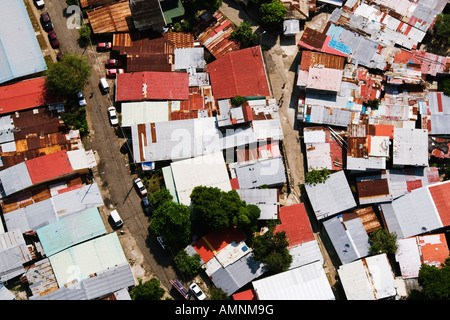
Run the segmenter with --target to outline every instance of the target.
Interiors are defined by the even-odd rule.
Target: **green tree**
[[[395,232],[390,233],[385,229],[377,229],[369,234],[369,242],[370,246],[369,250],[371,254],[375,255],[384,253],[391,254],[395,254],[397,249],[397,245],[396,240],[397,240],[397,236]]]
[[[320,170],[313,169],[305,173],[305,182],[306,184],[315,185],[318,183],[322,183],[326,181],[329,177],[330,175],[330,171],[326,168],[324,168]]]
[[[438,90],[444,92],[445,95],[450,96],[450,78],[446,78],[438,82]]]
[[[256,45],[258,42],[258,34],[254,33],[251,27],[251,25],[248,21],[244,21],[231,33],[230,38],[232,39],[240,42],[241,46],[241,48],[245,48]]]
[[[191,256],[186,252],[187,251],[183,249],[178,252],[178,253],[174,258],[175,265],[177,266],[178,270],[184,274],[185,275],[192,278],[192,277],[196,275],[201,266],[200,263],[200,256],[197,254]]]
[[[237,107],[241,106],[246,100],[245,98],[239,95],[238,95],[231,99],[232,106],[233,105]]]
[[[194,216],[198,223],[202,226],[203,232],[214,230],[222,230],[231,226],[235,226],[239,228],[248,235],[256,228],[256,222],[260,215],[260,210],[257,206],[249,205],[242,201],[238,193],[234,190],[226,192],[214,187],[209,187],[199,186],[194,188],[191,194],[191,202]]]
[[[281,26],[283,22],[287,12],[286,8],[283,4],[276,0],[269,3],[265,3],[261,5],[260,10],[261,20],[263,25],[268,28],[275,29]]]
[[[61,118],[64,122],[65,126],[75,130],[79,130],[81,136],[86,136],[89,132],[88,124],[86,118],[86,108],[84,107],[80,107],[71,112],[68,111],[62,114]]]
[[[204,10],[215,11],[221,6],[222,2],[222,0],[187,0],[186,3],[191,4],[195,10],[200,11]]]
[[[160,206],[164,203],[173,200],[173,196],[171,194],[169,190],[164,188],[165,189],[160,189],[152,193],[148,194],[149,205],[151,211],[154,211]]]
[[[130,295],[133,300],[159,300],[163,297],[164,293],[164,289],[160,287],[160,281],[155,278],[150,279],[152,280],[143,283],[141,278],[139,282],[139,285],[135,287],[130,291]]]
[[[183,247],[189,243],[191,233],[190,232],[190,228],[191,224],[190,219],[190,208],[185,205],[176,203],[172,201],[166,201],[155,210],[152,217],[149,228],[155,234],[161,236],[165,244],[166,245],[172,248]]]
[[[90,29],[89,25],[83,24],[79,29],[79,35],[81,39],[85,41],[89,41],[90,39],[91,31],[91,27]]]
[[[292,262],[292,257],[289,252],[287,248],[288,246],[288,242],[284,231],[275,233],[273,231],[273,226],[267,232],[262,235],[255,237],[252,242],[252,247],[255,259],[261,261],[269,267],[272,271],[277,273],[288,270],[289,267]]]
[[[86,56],[75,54],[68,54],[63,56],[62,60],[57,63],[50,64],[46,72],[45,84],[45,88],[47,92],[61,98],[66,98],[75,95],[78,91],[82,91],[87,84],[92,71]]]
[[[434,27],[435,33],[436,35],[443,44],[449,44],[450,42],[450,14],[447,14],[441,13],[437,15],[436,21]]]
[[[419,284],[422,288],[420,295],[422,299],[431,300],[450,300],[450,258],[447,258],[440,268],[439,268],[425,264],[421,265],[419,272],[418,280]]]

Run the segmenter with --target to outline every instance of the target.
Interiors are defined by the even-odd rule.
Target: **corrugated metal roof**
[[[361,221],[357,216],[352,219],[343,219],[347,215],[343,214],[324,221],[323,224],[335,250],[342,264],[345,264],[369,255],[369,239],[367,234]]]
[[[286,182],[286,177],[284,165],[281,157],[271,158],[257,161],[254,163],[245,164],[245,163],[236,165],[234,169],[240,188],[245,189],[258,187],[263,185],[272,186],[282,184]]]
[[[52,200],[55,212],[56,212],[60,218],[61,216],[71,214],[82,211],[88,208],[95,207],[99,207],[104,205],[103,199],[102,197],[97,183],[93,183],[88,185],[85,185],[80,188],[59,194],[53,197],[52,196]]]
[[[3,198],[4,198],[14,193],[29,187],[33,185],[27,166],[24,162],[18,164],[1,171],[0,172],[1,190],[1,194]]]
[[[130,9],[132,13],[132,18],[135,28],[161,27],[166,25],[166,23],[161,7],[160,1],[156,0],[130,0]]]
[[[49,259],[51,263],[59,286],[61,287],[73,281],[80,281],[89,278],[92,274],[97,273],[124,263],[128,263],[117,235],[116,233],[111,233],[88,241],[69,248],[53,255]]]
[[[169,121],[169,101],[143,101],[141,102],[125,102],[121,104],[122,123],[121,124],[122,127],[130,127],[131,125],[149,123],[155,123],[165,121]]]
[[[257,46],[231,52],[207,65],[207,70],[210,76],[211,85],[215,99],[221,99],[232,98],[238,95],[245,97],[262,97],[271,96],[264,63],[262,56],[261,48]]]
[[[307,194],[317,218],[322,219],[348,209],[356,207],[356,203],[350,188],[346,177],[344,171],[337,171],[339,172],[332,173],[325,182],[314,185],[305,184]],[[327,199],[327,202],[322,200]]]
[[[222,152],[218,152],[183,160],[177,161],[171,163],[172,172],[178,197],[180,203],[187,205],[191,203],[190,195],[193,189],[197,186],[201,186],[216,187],[226,192],[231,191],[231,186],[226,165],[223,156]]]
[[[427,130],[420,129],[398,128],[394,128],[393,151],[393,165],[405,165],[428,166],[428,134]]]
[[[446,182],[437,183],[433,185],[428,186],[428,189],[432,198],[435,207],[444,226],[450,226],[450,205],[448,199],[450,199],[450,181],[444,181]]]
[[[24,239],[22,233],[19,229],[8,229],[11,230],[0,235],[0,281],[6,281],[19,275],[24,273],[25,271],[23,264],[31,260],[32,258]]]
[[[136,284],[136,281],[130,266],[127,262],[125,262],[96,273],[93,276],[71,285],[65,286],[55,291],[41,296],[35,295],[28,298],[31,300],[92,300],[100,298],[122,289],[127,288]]]
[[[187,73],[175,72],[137,72],[133,73],[125,73],[117,75],[116,84],[116,101],[129,101],[152,100],[187,100],[189,97],[189,77]]]
[[[2,40],[0,46],[0,84],[13,79],[38,73],[47,69],[46,64],[27,11],[23,1],[9,0],[4,0],[2,3],[3,9],[0,14],[0,37]]]
[[[336,300],[329,283],[321,262],[317,261],[310,264],[306,265],[283,272],[252,282],[253,287],[257,293],[259,300]]]
[[[58,220],[40,229],[36,230],[41,244],[47,257],[48,257],[71,246],[101,235],[107,233],[102,219],[97,208],[94,207]]]
[[[201,69],[205,68],[206,64],[204,57],[204,47],[195,47],[191,48],[179,48],[174,50],[175,66],[175,70],[187,70],[191,68]]]
[[[86,12],[94,34],[104,33],[121,32],[126,32],[133,28],[130,6],[129,0],[125,0],[114,3],[108,4]]]
[[[59,177],[73,173],[74,171],[66,151],[63,150],[58,152],[53,153],[25,161],[26,166],[28,170],[29,175],[33,184],[37,184],[46,181]]]
[[[252,204],[258,206],[261,211],[259,219],[278,219],[279,205],[279,193],[278,189],[239,189],[235,191],[240,195],[241,200],[245,201],[247,205]]]
[[[288,248],[301,244],[315,240],[311,225],[304,205],[303,203],[299,203],[294,205],[284,206],[280,208],[279,219],[281,220],[281,224],[277,225],[274,230],[274,233],[281,232],[286,232],[286,238],[289,244]]]

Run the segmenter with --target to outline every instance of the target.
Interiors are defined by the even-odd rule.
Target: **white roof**
[[[349,300],[376,300],[391,297],[396,295],[396,280],[386,254],[380,254],[339,266],[338,273],[340,278],[347,298]]]
[[[393,165],[407,165],[428,166],[428,134],[427,130],[421,129],[398,128],[394,128],[393,151]]]
[[[122,103],[121,106],[122,121],[121,124],[122,127],[128,127],[134,124],[153,123],[165,121],[169,121],[169,101],[143,101],[141,102],[130,102]]]
[[[337,171],[339,172],[332,173],[326,181],[322,183],[317,183],[314,187],[314,185],[305,184],[305,188],[312,206],[315,214],[318,219],[322,219],[329,216],[357,206],[346,177],[343,171]]]
[[[329,283],[321,262],[318,261],[313,263],[296,268],[259,280],[251,282],[260,300],[336,300]]]
[[[259,219],[278,219],[279,204],[279,200],[278,189],[236,189],[237,192],[242,200],[246,202],[247,205],[251,204],[255,205],[259,207],[261,211]]]
[[[397,239],[397,244],[398,248],[395,254],[395,260],[399,263],[402,276],[402,278],[406,279],[411,278],[417,278],[419,270],[422,264],[420,256],[419,247],[417,244],[416,236],[411,238],[401,239]]]
[[[191,68],[196,68],[203,69],[206,64],[204,57],[204,47],[179,48],[174,49],[175,70],[188,70]]]
[[[183,160],[182,160],[171,163],[172,173],[180,204],[191,205],[190,195],[193,189],[197,186],[201,186],[216,187],[226,192],[231,191],[231,186],[224,158],[222,153],[220,152]]]

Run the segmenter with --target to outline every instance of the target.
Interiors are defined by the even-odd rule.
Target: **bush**
[[[369,236],[370,249],[369,250],[371,254],[375,255],[384,253],[389,254],[395,254],[396,250],[397,250],[397,246],[396,241],[397,237],[396,232],[390,233],[385,229],[379,229],[370,233]]]
[[[174,257],[174,261],[179,271],[185,275],[191,278],[195,276],[200,268],[201,267],[200,262],[200,256],[197,254],[190,256],[187,254],[186,250],[183,249],[178,252],[178,254]]]
[[[326,181],[330,175],[330,171],[325,168],[321,170],[317,170],[313,169],[312,170],[305,173],[305,182],[306,184],[315,185],[318,183],[322,183]]]
[[[276,28],[281,27],[287,12],[287,10],[283,4],[275,0],[269,3],[262,4],[260,8],[261,20],[264,26],[275,29]]]
[[[236,30],[231,33],[230,37],[234,40],[239,41],[241,45],[241,48],[244,48],[252,46],[257,44],[258,40],[258,35],[254,33],[249,22],[245,21],[244,20],[236,29]]]
[[[237,107],[241,106],[246,100],[246,99],[239,95],[238,95],[233,98],[232,99],[231,101],[232,105],[236,106]]]
[[[139,285],[134,288],[130,291],[130,295],[133,300],[160,300],[163,296],[165,291],[160,286],[160,282],[157,278],[152,278],[151,280],[141,284],[141,279]]]

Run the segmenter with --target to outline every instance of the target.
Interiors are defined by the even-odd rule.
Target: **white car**
[[[82,92],[78,92],[77,95],[77,100],[80,107],[85,106],[86,106],[86,101],[84,96]]]
[[[36,6],[36,7],[40,9],[44,7],[45,3],[44,4],[44,0],[34,0],[34,2]]]
[[[112,106],[108,108],[108,114],[111,125],[117,125],[119,123],[115,107],[113,106]]]
[[[134,179],[135,186],[136,186],[139,192],[142,197],[147,195],[147,190],[142,181],[140,178],[135,178],[137,179]]]
[[[192,283],[189,287],[190,290],[198,300],[205,300],[206,298],[206,296],[200,288],[196,283]]]

